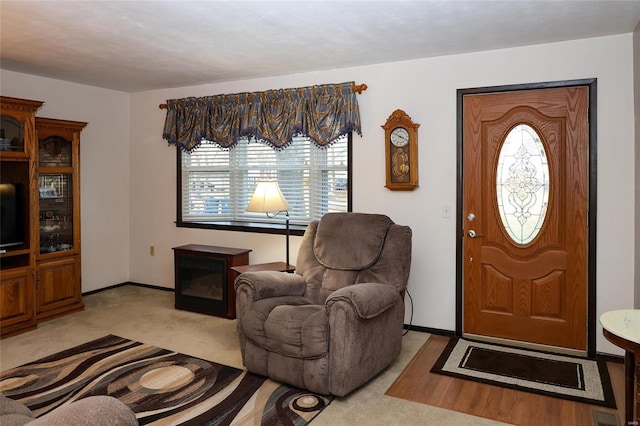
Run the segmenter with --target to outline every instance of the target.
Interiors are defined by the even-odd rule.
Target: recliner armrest
[[[260,271],[258,272],[246,272],[239,275],[236,279],[234,285],[236,292],[242,287],[249,287],[249,291],[252,295],[254,300],[258,300],[272,297],[287,296],[303,296],[307,285],[302,276],[292,273],[272,271]]]
[[[335,291],[328,297],[325,303],[325,308],[328,314],[334,303],[342,301],[349,303],[354,309],[360,318],[367,319],[375,317],[389,309],[401,299],[399,292],[393,286],[379,283],[361,283],[348,286]]]

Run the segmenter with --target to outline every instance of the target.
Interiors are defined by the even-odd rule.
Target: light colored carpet
[[[109,334],[116,335],[243,369],[236,329],[236,321],[174,309],[174,298],[172,292],[133,286],[124,286],[85,296],[85,311],[40,324],[38,329],[0,341],[0,372]],[[388,368],[366,385],[343,398],[337,398],[312,422],[313,426],[328,426],[361,424],[374,425],[481,425],[501,425],[502,423],[383,395],[388,388],[428,338],[428,334],[411,331],[403,339],[403,350],[398,359]]]

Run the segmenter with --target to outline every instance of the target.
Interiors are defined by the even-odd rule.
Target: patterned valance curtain
[[[361,135],[359,108],[353,82],[322,85],[300,88],[282,89],[259,92],[212,96],[199,98],[192,97],[167,101],[167,114],[163,134],[163,138],[187,152],[191,152],[204,142],[216,144],[224,148],[231,148],[237,143],[238,139],[245,136],[266,142],[276,149],[282,149],[291,143],[293,137],[300,135],[308,136],[318,146],[327,146],[346,133],[355,132]]]

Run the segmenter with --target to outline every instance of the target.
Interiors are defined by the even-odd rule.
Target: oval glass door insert
[[[545,149],[537,132],[530,126],[526,124],[519,124],[510,131],[503,142],[499,155],[496,173],[496,191],[498,208],[504,228],[511,239],[516,243],[522,245],[527,244],[535,238],[541,230],[547,212],[549,196],[549,168]]]

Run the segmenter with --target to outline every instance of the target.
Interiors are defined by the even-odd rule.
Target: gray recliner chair
[[[404,316],[404,293],[410,272],[411,258],[411,228],[398,225],[385,215],[355,213],[329,213],[319,221],[312,222],[306,230],[298,255],[296,272],[249,272],[241,274],[235,281],[238,332],[244,364],[250,372],[270,377],[274,380],[322,394],[344,396],[372,378],[391,363],[401,351]]]

